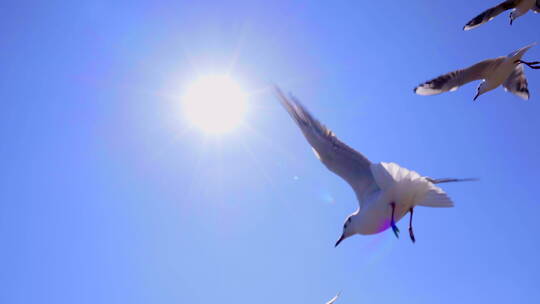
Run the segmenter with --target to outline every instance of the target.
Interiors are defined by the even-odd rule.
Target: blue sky
[[[472,102],[476,84],[466,85],[456,92],[431,97],[415,96],[411,90],[423,81],[486,58],[503,55],[538,40],[539,16],[529,13],[510,26],[506,14],[469,33],[460,30],[465,23],[495,1],[340,1],[323,3],[311,1],[165,1],[42,1],[5,3],[0,20],[3,35],[0,42],[1,154],[3,162],[0,232],[2,241],[1,303],[324,303],[342,289],[341,303],[417,303],[530,302],[537,294],[540,269],[537,215],[540,211],[536,190],[540,150],[537,132],[540,128],[540,75],[527,68],[531,98],[527,103],[499,88]],[[350,188],[320,164],[291,120],[266,88],[273,82],[293,93],[343,140],[375,161],[393,161],[426,175],[437,177],[480,177],[481,182],[444,185],[457,207],[450,209],[417,208],[415,213],[416,245],[404,236],[397,241],[390,230],[375,236],[355,236],[334,249],[344,218],[358,206]],[[189,126],[181,112],[180,97],[187,84],[201,74],[230,73],[250,94],[250,108],[244,126],[226,135],[212,138]],[[539,46],[529,50],[525,60],[540,60]],[[406,232],[406,220],[397,224]]]

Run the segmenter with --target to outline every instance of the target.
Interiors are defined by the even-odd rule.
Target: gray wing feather
[[[318,121],[304,108],[300,102],[293,97],[287,98],[278,87],[275,87],[275,92],[281,103],[299,127],[320,160],[328,169],[342,178],[360,195],[359,200],[362,204],[362,198],[368,190],[374,190],[378,189],[375,182],[370,168],[371,162],[363,155],[359,152],[351,148],[337,138],[333,132]]]
[[[463,30],[468,30],[473,29],[491,20],[503,12],[514,8],[523,0],[507,0],[502,3],[483,12],[471,20],[464,26]]]
[[[519,63],[516,67],[510,76],[504,81],[503,86],[505,90],[510,92],[522,98],[523,99],[528,100],[530,95],[528,88],[528,83],[524,72],[523,65]]]
[[[434,95],[449,91],[454,91],[463,85],[476,80],[485,79],[494,66],[504,60],[503,58],[498,58],[494,59],[489,59],[478,63],[467,68],[454,71],[440,76],[424,83],[418,86],[414,89],[414,93],[421,95]]]

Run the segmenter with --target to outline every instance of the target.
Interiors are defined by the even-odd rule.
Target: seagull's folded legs
[[[413,213],[414,208],[410,208],[409,212],[410,212],[409,230],[410,237],[413,243],[415,243],[415,238],[412,225]]]
[[[393,202],[390,204],[392,208],[391,223],[392,229],[396,237],[399,238],[399,232],[400,232],[398,228],[395,223],[394,216],[396,204]]]

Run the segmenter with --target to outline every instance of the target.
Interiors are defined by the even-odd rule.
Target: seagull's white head
[[[342,234],[335,244],[336,248],[342,241],[351,236],[357,233],[357,231],[356,227],[358,223],[359,219],[356,212],[347,217],[343,226],[343,230]]]

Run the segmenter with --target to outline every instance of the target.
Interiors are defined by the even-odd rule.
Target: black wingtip
[[[463,182],[480,181],[480,179],[478,178],[441,178],[435,179],[431,178],[427,178],[428,181],[434,184],[450,183],[459,182]]]
[[[461,179],[458,179],[458,182],[473,182],[480,181],[480,178],[465,178]]]

